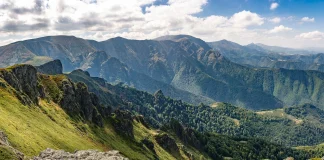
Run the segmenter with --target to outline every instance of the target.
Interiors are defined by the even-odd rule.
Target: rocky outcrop
[[[162,91],[163,90],[159,90],[154,93],[155,103],[158,104],[163,104],[165,101],[165,97]]]
[[[99,126],[103,126],[103,121],[99,111],[103,111],[105,113],[110,111],[103,109],[97,109],[103,106],[98,103],[98,99],[96,95],[89,92],[87,86],[83,83],[75,83],[70,80],[62,75],[63,78],[61,80],[57,80],[50,84],[39,80],[45,77],[48,77],[45,81],[49,81],[51,78],[47,75],[38,75],[36,68],[30,65],[17,65],[4,69],[0,69],[0,77],[4,80],[13,88],[17,98],[25,105],[38,105],[38,98],[44,98],[48,95],[52,94],[48,92],[53,92],[55,91],[48,88],[58,88],[57,94],[63,94],[59,98],[55,99],[58,104],[71,115],[81,115],[85,120],[93,122]],[[37,68],[40,70],[48,72],[46,73],[57,74],[62,74],[62,66],[61,62],[57,60],[43,65]]]
[[[37,67],[36,67],[38,72],[43,73],[41,74],[55,75],[59,74],[63,74],[63,68],[62,64],[60,60],[55,60],[50,62],[49,62]]]
[[[74,115],[79,114],[85,118],[86,120],[91,121],[100,126],[103,126],[103,121],[101,116],[99,112],[98,111],[97,107],[101,107],[99,103],[98,102],[98,98],[93,94],[89,92],[87,87],[84,83],[80,83],[80,82],[75,84],[71,81],[69,79],[65,79],[61,82],[61,86],[59,86],[63,93],[63,97],[60,102],[59,102],[62,108],[66,110],[69,114]]]
[[[24,104],[29,105],[32,103],[38,104],[39,91],[39,87],[37,79],[37,72],[36,68],[30,65],[16,65],[6,69],[0,70],[0,78],[2,78],[11,86],[16,90],[19,95],[18,97]]]
[[[116,132],[120,133],[120,134],[130,138],[134,138],[133,127],[133,120],[132,115],[129,111],[125,110],[127,111],[116,109],[118,110],[115,110],[112,123],[114,128],[115,128]]]
[[[146,121],[144,116],[142,115],[138,115],[133,118],[138,122],[139,122],[144,126],[147,128],[150,128],[150,126],[148,122]]]
[[[179,155],[179,149],[174,139],[173,139],[166,134],[160,134],[155,136],[155,139],[160,146],[164,149],[170,153],[175,156]]]
[[[148,149],[154,153],[156,153],[154,149],[154,143],[147,138],[146,138],[142,140],[141,139],[141,143],[147,147]]]
[[[14,159],[23,160],[24,158],[24,154],[12,147],[9,142],[7,136],[4,132],[0,131],[0,151],[1,153],[2,151],[1,149],[3,148],[5,148],[14,155],[11,156],[16,158]],[[2,158],[1,156],[0,159]]]
[[[45,151],[41,152],[39,156],[33,158],[33,160],[42,160],[47,159],[58,160],[62,159],[75,160],[128,160],[128,158],[126,158],[119,153],[119,151],[114,150],[106,152],[101,152],[94,150],[89,150],[77,151],[73,153],[66,152],[62,150],[60,150],[46,149]]]

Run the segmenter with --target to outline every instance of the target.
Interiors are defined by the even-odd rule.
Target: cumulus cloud
[[[272,4],[271,2],[270,9],[270,10],[274,10],[278,8],[279,6],[279,4],[275,2],[273,2]]]
[[[274,23],[280,23],[281,22],[281,18],[280,17],[276,17],[268,20],[271,22]]]
[[[315,18],[303,17],[301,20],[301,22],[315,22]]]
[[[233,26],[238,27],[246,27],[254,25],[262,25],[264,22],[264,18],[261,18],[258,14],[250,12],[251,11],[245,11],[244,9],[244,11],[237,13],[234,14],[229,20],[229,22],[233,24]]]
[[[305,39],[312,40],[320,40],[324,39],[324,33],[319,31],[311,31],[313,32],[302,33],[299,35],[295,37]]]
[[[83,38],[98,40],[105,40],[114,37],[119,36],[132,39],[152,39],[161,36],[172,34],[187,34],[201,38],[207,41],[214,41],[224,39],[231,40],[243,44],[255,42],[259,42],[263,43],[272,42],[272,45],[287,43],[291,41],[277,34],[269,34],[268,29],[262,29],[265,21],[269,21],[273,23],[278,23],[287,19],[276,17],[270,19],[253,12],[245,10],[225,16],[219,15],[197,16],[211,0],[169,0],[164,3],[160,3],[159,0],[70,0],[12,0],[0,1],[0,45],[6,44],[14,40],[20,40],[52,35],[72,35]],[[274,28],[271,32],[276,33],[289,30],[291,28],[277,26],[280,28]],[[279,4],[273,7],[277,8]],[[296,44],[292,41],[291,44]]]
[[[275,27],[271,30],[270,29],[269,33],[276,33],[290,31],[294,29],[287,27],[286,27],[282,25]]]

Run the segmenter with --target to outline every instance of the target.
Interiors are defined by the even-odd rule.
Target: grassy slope
[[[73,123],[60,107],[53,103],[48,103],[42,100],[39,107],[30,107],[22,105],[17,99],[3,89],[0,89],[0,125],[0,129],[6,132],[10,141],[14,147],[26,154],[28,156],[32,156],[47,148],[62,149],[69,151],[73,151],[77,149],[88,149],[90,148],[103,150],[103,146],[97,145],[87,137],[73,125]]]
[[[155,145],[155,150],[159,159],[176,159],[157,144],[153,137],[157,133],[153,130],[145,128],[142,124],[135,121],[134,124],[134,130],[135,140],[131,140],[127,138],[123,137],[116,133],[111,124],[110,120],[106,120],[104,128],[100,128],[96,126],[71,119],[57,104],[50,100],[40,100],[39,106],[23,106],[13,93],[13,89],[0,78],[0,82],[6,86],[0,86],[0,129],[7,133],[9,139],[12,146],[21,151],[27,156],[30,157],[37,155],[41,151],[47,148],[62,149],[71,152],[76,150],[93,149],[97,149],[102,151],[114,149],[118,150],[127,157],[134,159],[154,159],[154,154],[140,144],[140,141],[146,137],[151,137],[149,138]],[[45,85],[43,80],[43,85],[52,87],[51,89],[55,90],[55,84],[62,79],[62,76],[51,76],[46,79],[47,84]],[[11,155],[5,148],[0,148],[0,157],[4,158]],[[189,158],[182,153],[182,159],[187,159]],[[199,153],[198,151],[194,151],[192,152]]]

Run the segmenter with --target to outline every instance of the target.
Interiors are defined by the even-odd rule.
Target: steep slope
[[[0,67],[3,67],[15,64],[21,63],[25,63],[34,59],[40,59],[36,57],[49,57],[53,59],[60,59],[62,62],[66,71],[70,71],[74,69],[79,66],[80,62],[83,61],[85,56],[90,52],[95,51],[95,50],[86,40],[72,36],[54,36],[50,37],[45,37],[23,41],[13,43],[6,46],[0,47]]]
[[[318,143],[324,141],[323,133],[324,129],[321,120],[305,118],[282,109],[262,112],[255,112],[230,105],[231,104],[218,103],[211,106],[212,107],[203,105],[195,106],[190,105],[178,100],[174,100],[164,96],[161,90],[152,95],[146,92],[138,91],[130,87],[119,85],[113,85],[106,83],[102,78],[101,80],[95,77],[90,77],[88,73],[78,70],[67,75],[75,82],[80,81],[88,85],[90,91],[95,93],[99,96],[99,100],[104,103],[113,104],[109,106],[118,106],[118,108],[127,109],[134,113],[143,115],[148,122],[155,127],[159,127],[173,119],[175,119],[185,125],[204,132],[213,132],[235,136],[257,137],[262,138],[281,144],[289,146],[309,145]],[[313,112],[309,114],[316,116],[315,112],[320,109],[315,107]],[[271,112],[279,113],[275,115],[263,113],[273,113]],[[320,116],[318,119],[322,119]]]
[[[22,151],[28,157],[36,155],[41,151],[47,148],[62,149],[70,152],[75,150],[88,149],[108,150],[115,149],[119,150],[122,155],[132,159],[221,159],[226,157],[239,158],[251,158],[262,159],[266,158],[277,159],[293,156],[298,159],[310,158],[312,154],[256,139],[244,139],[212,134],[202,134],[190,128],[184,128],[178,123],[170,119],[171,123],[160,130],[156,130],[150,126],[155,124],[145,120],[153,117],[144,117],[122,109],[129,105],[134,106],[127,99],[131,98],[147,103],[151,102],[147,96],[153,96],[146,93],[127,88],[110,86],[112,90],[103,86],[99,87],[107,93],[108,97],[115,100],[116,104],[112,104],[89,92],[86,85],[80,82],[74,83],[64,75],[49,75],[37,73],[37,69],[28,65],[19,65],[0,70],[0,122],[0,129],[7,133],[9,141],[13,147]],[[170,103],[174,100],[164,101],[165,97],[159,92],[151,98],[160,104],[166,103],[176,109],[182,102]],[[14,158],[13,152],[2,147],[3,138],[0,136],[0,158]],[[102,84],[102,79],[89,77],[93,88]],[[39,156],[44,156],[53,152],[46,150]],[[123,94],[116,94],[118,88],[122,91],[128,91]],[[86,151],[79,151],[78,157],[85,152],[92,154]],[[142,93],[142,98],[137,98],[138,93]],[[121,108],[111,111],[110,105],[114,108]],[[82,72],[84,76],[88,76],[86,72]],[[25,79],[17,78],[25,75]]]
[[[31,66],[25,65],[20,65],[5,69],[1,69],[0,88],[0,112],[0,129],[6,132],[9,140],[13,147],[23,152],[27,157],[36,155],[41,151],[47,148],[63,149],[69,151],[91,149],[107,150],[114,149],[122,150],[122,154],[133,159],[151,159],[155,156],[168,157],[165,159],[175,159],[167,152],[157,145],[155,149],[159,150],[156,154],[147,149],[140,144],[140,139],[143,135],[153,132],[149,129],[144,129],[143,125],[130,119],[131,132],[134,136],[134,140],[123,136],[126,130],[118,130],[117,126],[123,126],[125,122],[120,125],[116,125],[116,122],[125,121],[124,116],[127,112],[123,111],[115,111],[114,115],[110,115],[111,111],[100,106],[96,99],[95,95],[86,91],[87,87],[79,83],[72,83],[63,75],[52,76],[36,73],[36,69]],[[25,80],[17,78],[21,75],[27,76]],[[92,98],[92,102],[87,101]],[[96,115],[97,111],[101,113]]]
[[[244,96],[248,89],[242,85],[239,86],[230,84],[219,77],[213,77],[206,73],[206,63],[202,60],[207,58],[207,53],[211,48],[206,43],[201,40],[184,35],[172,37],[174,40],[148,41],[141,41],[129,40],[121,38],[117,38],[102,42],[101,45],[96,47],[100,50],[106,50],[106,52],[117,58],[122,62],[138,73],[146,75],[154,79],[171,85],[177,88],[199,95],[205,96],[217,101],[223,101],[250,108],[257,109],[263,108],[264,109],[277,108],[282,107],[282,102],[271,95],[252,89],[249,97]],[[99,75],[99,76],[108,80],[110,79],[110,75]],[[152,92],[151,90],[134,85],[137,88]],[[124,80],[128,85],[132,85],[130,81]],[[254,95],[259,95],[264,97],[263,100]],[[104,48],[109,45],[110,49]],[[174,38],[181,38],[175,41]],[[170,37],[165,37],[161,39],[170,38]],[[211,87],[213,87],[208,90],[205,89]],[[219,59],[215,59],[212,61],[216,61]],[[103,69],[104,73],[107,69]],[[167,91],[165,95],[169,95]],[[119,54],[114,55],[114,52]],[[126,68],[124,67],[116,67],[119,68]],[[188,102],[185,98],[184,100]]]

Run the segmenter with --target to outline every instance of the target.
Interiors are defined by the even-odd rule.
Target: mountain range
[[[301,105],[305,103],[311,103],[323,109],[324,105],[320,102],[323,100],[323,73],[315,71],[308,71],[281,69],[262,69],[239,64],[232,59],[223,50],[222,53],[212,49],[209,44],[200,39],[186,35],[160,37],[154,40],[130,40],[119,37],[100,42],[78,38],[71,36],[60,36],[46,37],[18,42],[13,43],[6,46],[0,47],[0,62],[1,66],[7,66],[16,63],[21,63],[54,59],[60,59],[63,64],[64,71],[67,72],[77,69],[82,69],[88,71],[91,75],[101,77],[111,83],[116,84],[121,82],[132,87],[153,93],[160,88],[165,95],[178,99],[181,99],[188,103],[197,104],[201,103],[210,104],[217,102],[225,102],[251,109],[257,110],[281,108],[285,106]],[[249,54],[259,55],[259,51],[247,47],[243,47],[248,51],[252,50],[256,53],[246,52]],[[233,46],[223,47],[230,49],[235,46],[240,50],[240,46],[231,44]],[[232,52],[236,54],[239,52]]]
[[[186,101],[194,104],[205,103],[210,104],[216,102],[226,102],[256,110],[280,108],[284,106],[300,105],[306,103],[311,103],[320,107],[324,107],[320,102],[323,98],[322,93],[322,82],[317,80],[322,78],[322,73],[311,71],[295,71],[280,69],[259,69],[245,66],[234,63],[218,52],[214,50],[205,42],[197,38],[185,35],[180,35],[176,36],[167,36],[152,40],[130,40],[119,37],[100,42],[82,39],[71,36],[62,36],[46,37],[19,42],[14,43],[0,48],[0,54],[2,66],[10,65],[16,62],[27,62],[36,59],[61,59],[66,72],[79,68],[88,71],[92,75],[104,78],[109,82],[116,84],[122,82],[130,86],[153,93],[160,88],[168,96]]]
[[[29,65],[16,65],[6,68],[0,69],[0,104],[1,108],[0,139],[0,157],[7,159],[22,159],[37,155],[41,151],[48,147],[72,151],[92,148],[102,151],[111,150],[107,153],[92,150],[82,151],[77,151],[71,154],[67,152],[47,149],[39,154],[35,159],[66,157],[76,156],[81,157],[106,155],[122,159],[126,157],[133,159],[226,159],[230,158],[237,159],[283,159],[289,157],[293,157],[297,159],[306,159],[319,156],[322,152],[303,148],[299,149],[290,148],[289,146],[316,144],[323,141],[322,132],[324,128],[322,120],[324,112],[312,105],[304,105],[297,107],[268,111],[255,112],[223,103],[214,104],[214,106],[195,106],[185,103],[180,100],[175,100],[164,96],[160,89],[154,95],[120,84],[114,85],[107,83],[104,79],[90,76],[89,72],[78,69],[66,74],[62,74],[62,63],[57,60],[37,67]],[[289,139],[285,136],[289,133]]]
[[[324,53],[317,53],[313,51],[292,49],[290,48],[285,48],[273,46],[269,46],[262,44],[251,44],[244,46],[238,44],[230,41],[222,40],[223,41],[212,42],[208,43],[212,48],[219,51],[226,57],[233,62],[248,66],[254,67],[271,68],[280,68],[300,70],[315,70],[323,72],[324,70]]]

